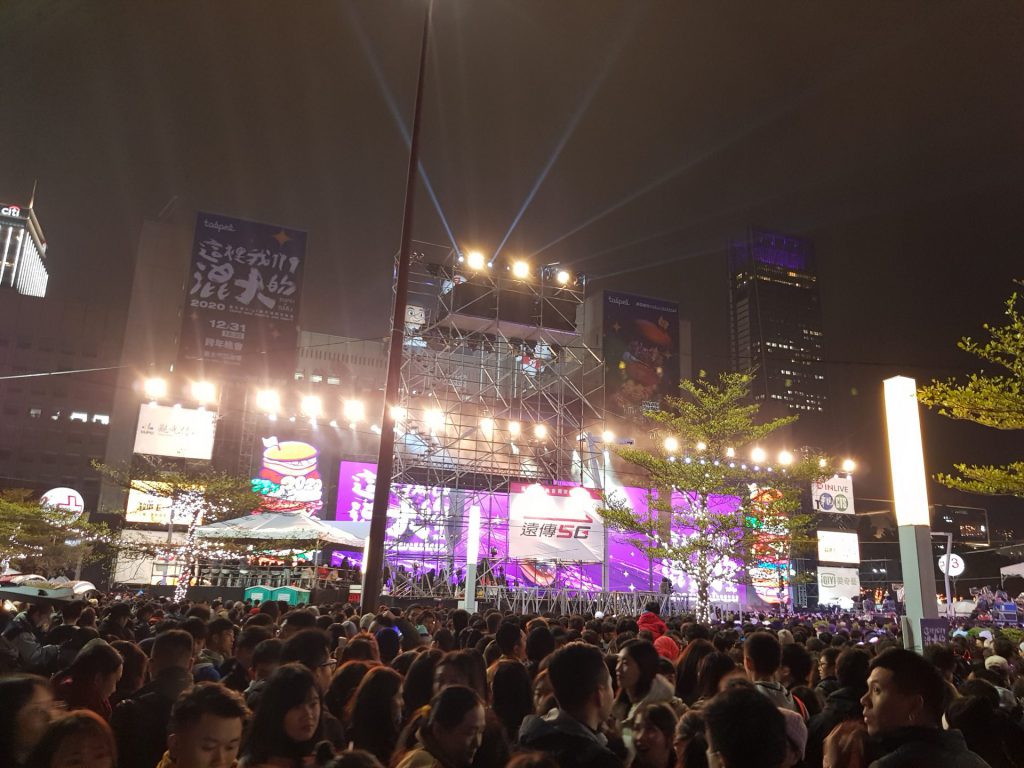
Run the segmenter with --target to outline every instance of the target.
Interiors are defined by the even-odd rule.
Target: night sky
[[[444,218],[420,186],[415,238],[494,251],[509,232],[502,254],[567,263],[592,275],[592,284],[678,300],[693,323],[695,367],[715,371],[729,366],[725,248],[751,224],[807,236],[814,241],[818,260],[832,401],[818,445],[859,459],[858,496],[890,496],[881,405],[881,379],[899,372],[922,379],[967,372],[975,361],[954,348],[956,339],[1000,318],[1001,304],[1021,276],[1024,191],[1024,6],[1012,3],[747,3],[436,0],[424,113],[422,160]],[[403,133],[411,115],[423,4],[417,1],[332,2],[4,0],[0,5],[0,194],[21,203],[38,179],[37,212],[49,242],[52,294],[124,305],[140,224],[176,198],[173,217],[188,225],[196,208],[305,229],[310,243],[303,311],[305,328],[362,337],[385,334],[393,253],[398,249],[407,154]],[[929,468],[936,472],[957,460],[1008,461],[1024,440],[925,416]],[[966,497],[934,487],[933,501],[989,506],[1005,524],[1022,503]],[[514,229],[512,223],[535,187],[536,192]]]

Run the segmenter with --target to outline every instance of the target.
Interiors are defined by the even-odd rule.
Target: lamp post
[[[915,379],[898,376],[883,381],[890,462],[900,549],[904,575],[906,616],[904,623],[904,644],[919,652],[923,650],[921,635],[921,620],[938,618],[931,553],[931,535],[923,450]]]

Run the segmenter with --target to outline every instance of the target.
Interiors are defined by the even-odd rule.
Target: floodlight
[[[193,399],[202,404],[206,404],[212,402],[216,396],[216,390],[215,386],[212,382],[204,381],[197,381],[191,383],[191,394]]]
[[[270,414],[277,414],[280,409],[280,398],[279,393],[275,390],[268,389],[258,391],[256,395],[256,406],[259,411]]]
[[[856,463],[852,458],[847,458],[842,461],[841,467],[844,473],[853,473],[856,469]]]
[[[543,440],[547,437],[548,431],[546,425],[542,423],[539,423],[534,426],[533,433],[535,438],[539,440]]]
[[[401,406],[392,406],[389,410],[391,417],[395,422],[399,422],[405,419],[406,415],[406,409]]]
[[[145,380],[143,386],[146,397],[150,399],[158,399],[166,396],[167,392],[167,383],[165,379],[157,377],[153,377]]]
[[[759,464],[765,461],[767,457],[766,451],[760,447],[754,447],[751,452],[751,460],[756,463]]]
[[[438,409],[430,409],[425,412],[425,422],[431,431],[437,431],[442,430],[445,426],[445,418],[443,413]]]
[[[784,450],[779,453],[778,458],[778,463],[783,466],[788,466],[792,464],[794,460],[793,454],[787,450]]]
[[[670,453],[674,453],[678,452],[680,446],[679,441],[674,437],[670,436],[665,439],[663,444],[665,450]]]
[[[564,286],[568,284],[571,278],[571,276],[569,272],[565,270],[559,270],[556,275],[556,280],[559,284]]]
[[[348,421],[354,423],[364,420],[365,416],[365,406],[361,401],[355,400],[346,400],[343,404],[343,416]]]
[[[522,260],[518,260],[513,263],[512,268],[513,276],[519,279],[524,279],[528,277],[530,272],[528,263]]]
[[[480,430],[484,437],[488,440],[492,439],[494,427],[494,420],[489,417],[484,417],[480,419]]]
[[[302,415],[314,419],[320,415],[322,410],[322,402],[320,397],[315,395],[307,395],[302,398],[300,408]]]
[[[468,268],[474,270],[483,270],[486,264],[486,260],[482,252],[478,250],[473,250],[466,253],[465,262]]]
[[[615,437],[614,433],[608,430],[604,430],[602,434],[602,440],[606,443],[610,443],[614,441]]]
[[[519,435],[521,431],[521,426],[519,422],[513,421],[508,422],[508,428],[511,436],[515,437]]]

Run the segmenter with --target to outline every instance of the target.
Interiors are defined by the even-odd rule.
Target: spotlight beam
[[[489,262],[492,266],[550,172],[600,88],[604,83],[613,65],[618,60],[627,38],[631,37],[636,18],[634,14],[626,31],[619,35],[614,48],[604,59],[603,65],[597,76],[586,91],[552,152],[511,223],[509,228],[495,250]]]
[[[393,93],[387,83],[379,62],[355,11],[349,6],[348,11],[354,29],[372,70],[375,78],[381,90],[381,94],[404,141],[407,149],[411,143],[411,134]],[[422,161],[418,161],[418,170],[425,190],[433,205],[445,230],[454,251],[459,252],[456,238],[438,199]]]

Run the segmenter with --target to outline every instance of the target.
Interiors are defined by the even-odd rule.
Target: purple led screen
[[[412,572],[457,572],[465,568],[469,510],[474,504],[480,508],[480,531],[479,558],[489,560],[496,576],[505,578],[510,586],[556,586],[593,590],[601,589],[601,564],[508,562],[508,496],[504,494],[395,484],[390,495],[386,547],[390,560]],[[658,590],[664,575],[670,579],[677,594],[696,594],[687,577],[657,560],[653,562],[613,532],[610,532],[607,556],[610,589],[614,591],[639,591]],[[336,518],[342,528],[362,538],[368,535],[376,473],[373,463],[343,461],[340,466]],[[634,509],[646,506],[646,489],[625,486],[616,491],[625,495]],[[737,586],[730,583],[719,583],[713,589],[713,600],[737,601]],[[735,497],[717,497],[711,504],[724,510],[736,507]],[[335,553],[335,565],[344,556],[356,564],[361,560],[361,553]],[[686,536],[683,530],[673,530],[673,536]],[[725,569],[734,568],[735,563],[722,564]]]

